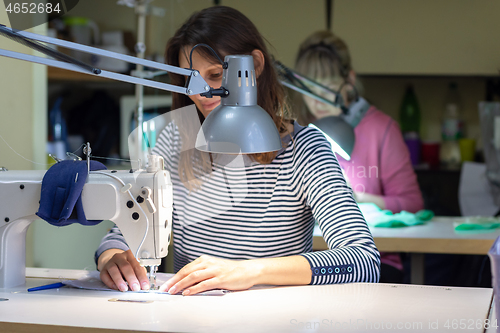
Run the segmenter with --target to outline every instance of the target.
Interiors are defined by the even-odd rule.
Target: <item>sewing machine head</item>
[[[168,254],[168,246],[170,242],[173,204],[172,199],[172,185],[169,173],[163,169],[161,158],[154,158],[155,163],[151,163],[147,170],[141,172],[117,171],[106,170],[90,172],[80,195],[87,220],[111,220],[117,225],[125,238],[129,247],[139,262],[151,272],[150,279],[154,285],[154,274],[163,257]],[[25,280],[26,231],[31,222],[40,218],[35,215],[39,207],[41,187],[44,171],[0,171],[0,289],[23,284]]]

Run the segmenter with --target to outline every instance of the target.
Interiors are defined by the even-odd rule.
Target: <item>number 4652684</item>
[[[12,13],[17,14],[23,13],[24,14],[28,14],[45,13],[50,14],[54,12],[59,13],[61,12],[60,8],[60,4],[58,3],[54,6],[50,3],[9,3],[5,11],[10,14]]]
[[[496,319],[492,321],[488,319],[479,319],[475,320],[471,319],[451,319],[453,320],[448,319],[444,324],[444,328],[453,330],[460,329],[481,329],[498,328],[497,321]]]

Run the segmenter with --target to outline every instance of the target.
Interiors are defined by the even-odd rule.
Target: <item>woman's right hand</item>
[[[102,253],[98,260],[98,268],[100,272],[100,277],[103,283],[112,289],[116,289],[122,291],[126,291],[130,289],[134,291],[145,290],[149,290],[150,285],[145,268],[141,266],[130,250],[125,251],[117,249],[111,249]]]

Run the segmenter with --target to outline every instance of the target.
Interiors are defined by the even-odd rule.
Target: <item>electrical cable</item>
[[[208,48],[212,52],[222,65],[223,69],[227,69],[228,64],[226,63],[228,62],[223,62],[221,58],[219,56],[214,50],[213,48],[208,45],[203,43],[199,43],[194,46],[193,47],[190,52],[189,61],[189,65],[190,65],[189,69],[192,70],[192,56],[193,52],[197,47],[202,46]]]
[[[23,159],[34,164],[39,165],[46,166],[50,166],[50,164],[43,163],[39,163],[26,158],[20,154],[11,146],[9,144],[3,137],[0,133],[0,139],[2,139],[7,146],[17,155]]]

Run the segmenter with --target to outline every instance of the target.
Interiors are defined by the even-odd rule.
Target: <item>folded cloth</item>
[[[74,223],[78,223],[84,225],[94,225],[103,221],[97,220],[88,221],[85,216],[81,198],[81,193],[86,182],[88,170],[86,161],[81,161],[65,160],[53,165],[45,174],[42,181],[41,193],[39,209],[36,215],[53,225],[58,226],[65,226]],[[90,161],[90,171],[107,169],[102,163],[95,161]],[[76,216],[72,215],[74,211]]]
[[[406,211],[402,211],[395,214],[388,210],[382,210],[372,203],[360,203],[359,206],[369,226],[375,227],[396,228],[423,224],[434,217],[434,213],[429,210],[421,210],[414,214]]]
[[[475,217],[466,217],[464,222],[455,222],[455,231],[483,231],[492,230],[500,228],[500,219],[493,217],[489,217],[477,216]]]

